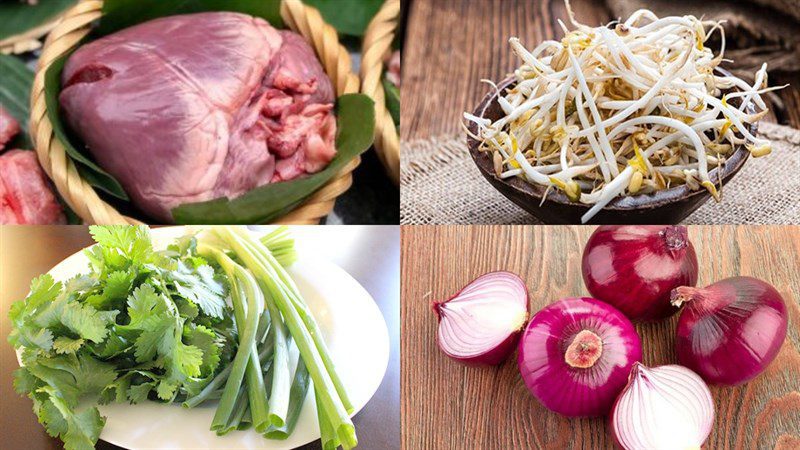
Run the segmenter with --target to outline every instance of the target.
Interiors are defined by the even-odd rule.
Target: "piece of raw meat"
[[[20,126],[16,119],[1,106],[0,107],[0,151],[4,149],[6,144],[15,136],[20,132]]]
[[[231,199],[263,184],[291,179],[322,170],[335,155],[336,122],[333,112],[334,89],[311,48],[298,34],[277,30],[261,19],[235,13],[217,12],[166,17],[135,26],[84,45],[69,58],[63,72],[60,102],[69,125],[79,135],[99,164],[120,181],[135,205],[158,221],[172,222],[171,209],[179,205],[226,196]]]
[[[386,74],[386,78],[399,89],[401,80],[401,55],[399,50],[395,50],[391,55],[388,61],[388,65]]]
[[[10,150],[0,156],[0,224],[65,224],[66,220],[61,206],[51,190],[47,179],[33,151],[17,150]]]

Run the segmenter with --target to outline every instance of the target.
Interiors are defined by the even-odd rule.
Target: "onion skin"
[[[451,358],[469,366],[496,365],[505,361],[514,350],[521,332],[527,320],[528,312],[528,297],[527,288],[522,280],[514,273],[503,271],[498,271],[485,274],[477,278],[446,301],[433,303],[432,307],[437,316],[439,323],[439,328],[437,332],[437,342],[441,351]],[[506,283],[518,293],[515,302],[520,312],[525,312],[517,328],[507,331],[507,337],[501,341],[496,343],[477,341],[479,342],[471,342],[472,346],[479,345],[484,345],[486,350],[467,355],[463,353],[450,350],[450,346],[446,341],[459,340],[459,336],[454,336],[447,327],[448,313],[449,315],[448,303],[458,300],[465,296],[474,294],[479,291],[487,280],[498,280],[502,283]]]
[[[617,444],[625,450],[651,449],[655,450],[680,449],[699,449],[709,436],[715,417],[713,398],[707,386],[700,376],[685,367],[677,365],[666,365],[648,369],[640,363],[635,363],[631,372],[629,381],[615,402],[611,413],[610,424],[612,434]]]
[[[788,324],[786,305],[778,291],[768,283],[752,277],[734,277],[717,282],[705,288],[695,288],[679,287],[673,293],[673,302],[686,303],[678,322],[676,337],[676,352],[679,363],[697,372],[708,383],[723,385],[738,385],[751,380],[764,371],[777,355],[786,336]]]
[[[586,244],[582,259],[582,273],[585,284],[592,296],[610,304],[634,321],[647,321],[667,318],[679,310],[670,303],[671,290],[680,286],[695,286],[698,275],[698,265],[695,250],[688,238],[687,228],[683,226],[601,226],[596,229]]]
[[[554,303],[542,309],[532,318],[522,336],[519,346],[518,363],[523,380],[530,391],[546,408],[568,417],[594,417],[608,414],[616,397],[626,384],[633,364],[641,359],[642,352],[640,339],[631,322],[620,312],[608,304],[592,298],[567,298]],[[585,329],[600,338],[602,345],[600,355],[591,367],[583,368],[567,362],[567,355],[576,337]]]

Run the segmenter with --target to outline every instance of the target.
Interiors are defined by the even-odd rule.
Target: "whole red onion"
[[[596,229],[585,246],[582,261],[583,280],[592,296],[613,305],[633,321],[661,319],[674,314],[678,309],[670,305],[670,293],[672,289],[684,285],[694,286],[697,281],[698,264],[694,249],[688,238],[686,226],[601,226]]]
[[[548,409],[567,416],[602,416],[609,412],[616,397],[626,384],[633,364],[641,359],[642,352],[640,339],[631,322],[620,312],[608,304],[592,298],[566,298],[543,308],[531,319],[520,340],[518,362],[522,377],[531,393]]]
[[[521,330],[528,316],[528,297],[526,285],[517,275],[510,272],[499,271],[485,274],[477,278],[452,297],[446,301],[434,303],[433,308],[437,315],[439,322],[437,337],[439,347],[447,356],[469,365],[498,364],[504,361],[514,349]]]
[[[736,385],[749,381],[761,373],[776,357],[785,338],[788,324],[786,307],[783,299],[776,289],[767,283],[752,277],[732,277],[702,288],[678,287],[672,292],[672,301],[676,306],[685,305],[678,322],[676,337],[676,352],[680,363],[696,372],[708,382],[713,384]]]

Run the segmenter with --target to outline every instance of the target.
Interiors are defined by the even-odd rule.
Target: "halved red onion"
[[[666,318],[679,310],[670,304],[670,290],[683,285],[693,286],[697,283],[698,267],[696,255],[685,226],[601,226],[596,229],[585,246],[582,261],[582,271],[585,284],[592,296],[610,304],[634,321]]]
[[[676,352],[680,363],[695,371],[711,384],[737,385],[755,378],[775,359],[786,336],[788,324],[786,305],[777,290],[766,282],[750,277],[732,277],[702,288],[677,287],[672,294],[673,303],[677,306],[686,303],[679,319],[676,335]]]
[[[513,350],[520,332],[528,317],[528,297],[526,285],[517,275],[510,272],[500,271],[485,274],[473,281],[447,301],[432,304],[439,320],[439,324],[437,336],[440,349],[448,356],[464,363],[472,365],[486,364],[491,365],[504,361]]]
[[[710,432],[714,419],[714,405],[712,396],[705,382],[695,373],[685,367],[677,365],[670,365],[648,368],[640,363],[635,363],[631,371],[629,381],[615,402],[611,416],[611,428],[617,443],[626,450],[649,449],[653,450],[684,449],[700,449]]]
[[[519,346],[518,362],[521,375],[530,392],[548,409],[567,416],[602,416],[609,412],[617,395],[625,385],[633,363],[641,360],[642,351],[640,339],[631,322],[620,312],[608,304],[592,298],[567,298],[547,306],[534,315],[523,334]]]

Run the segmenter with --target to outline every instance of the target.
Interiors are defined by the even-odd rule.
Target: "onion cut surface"
[[[699,375],[682,366],[668,365],[652,368],[636,363],[631,372],[629,382],[616,401],[612,412],[611,421],[612,431],[617,442],[621,447],[627,450],[649,449],[653,450],[688,449],[700,449],[710,432],[714,419],[714,404],[710,391]]]
[[[528,297],[526,285],[518,276],[510,272],[501,271],[488,273],[476,279],[447,301],[432,304],[439,320],[437,337],[439,347],[447,356],[471,365],[490,364],[498,364],[506,359],[513,350],[520,332],[524,325],[528,315]]]

